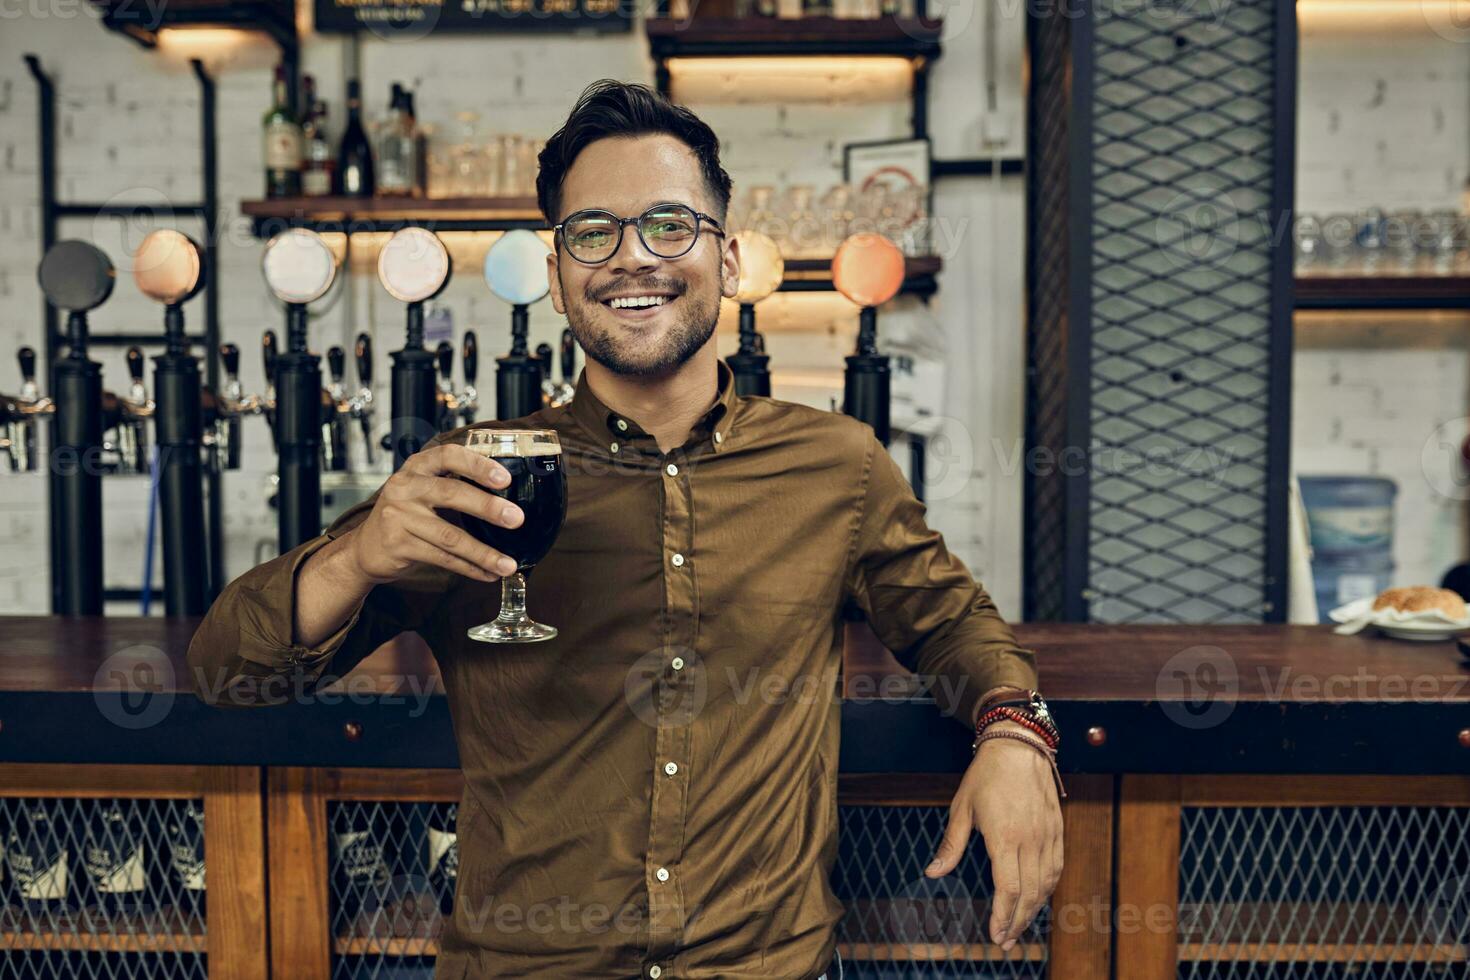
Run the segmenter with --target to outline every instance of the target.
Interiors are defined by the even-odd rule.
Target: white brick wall
[[[20,55],[35,51],[59,84],[60,194],[69,200],[192,200],[198,195],[198,89],[182,52],[148,52],[102,30],[90,16],[63,17],[43,5],[27,5],[0,30],[0,372],[0,392],[19,386],[12,352],[21,342],[41,346],[40,298],[33,278],[39,247],[35,88]],[[921,334],[952,345],[944,404],[975,441],[973,471],[931,509],[931,518],[1013,615],[1019,610],[1018,478],[998,483],[977,453],[996,432],[1013,439],[1020,432],[1021,182],[1007,178],[996,201],[988,183],[967,180],[939,188],[941,207],[972,215],[975,231],[963,237],[944,277],[944,292],[927,311],[915,299],[900,300],[879,323],[886,344]],[[652,68],[642,31],[608,37],[445,37],[408,45],[365,39],[356,53],[369,111],[380,113],[390,81],[402,80],[419,88],[419,115],[442,129],[466,108],[497,129],[549,136],[585,83],[603,76],[651,82]],[[843,142],[901,137],[908,126],[908,101],[884,90],[862,103],[840,77],[812,98],[744,105],[697,85],[688,100],[721,133],[726,165],[738,183],[839,180]],[[222,332],[243,350],[242,380],[248,390],[260,390],[259,336],[264,327],[283,327],[258,278],[259,245],[238,215],[238,200],[259,197],[262,181],[258,126],[269,96],[270,46],[253,41],[203,52],[217,79],[220,181],[225,217],[218,263]],[[856,316],[837,298],[797,294],[775,297],[763,318],[777,369],[816,386],[778,383],[777,394],[823,405],[840,392],[842,358],[851,348]],[[48,608],[43,481],[30,476],[7,478],[0,511],[0,612],[43,612]],[[932,75],[931,113],[938,155],[979,153],[983,37],[976,17],[954,33]],[[232,576],[254,564],[258,545],[274,538],[274,514],[264,506],[264,482],[274,463],[261,420],[246,422],[246,470],[226,477],[227,563]],[[311,327],[314,349],[349,341],[362,328],[375,334],[380,395],[387,402],[388,352],[401,344],[403,311],[370,277],[358,275],[340,302]],[[154,329],[160,312],[132,287],[124,257],[148,229],[88,220],[66,221],[61,235],[93,239],[113,256],[121,274],[118,289],[93,319],[96,331]],[[106,582],[112,587],[138,584],[147,484],[131,478],[108,482]],[[472,325],[481,333],[482,391],[508,335],[509,310],[482,285],[475,262],[467,262],[442,299],[455,315],[457,332]],[[304,47],[303,70],[314,74],[340,128],[350,44],[338,38],[311,38]],[[1021,21],[1002,18],[1001,101],[1012,122],[1020,120]],[[532,343],[556,341],[563,322],[544,302],[532,310]],[[124,383],[122,353],[99,350],[109,388]],[[983,225],[993,213],[1006,223],[997,254]],[[476,256],[486,246],[482,240],[455,245]],[[198,328],[199,306],[190,304],[191,328]],[[1013,124],[1014,154],[1023,137]]]

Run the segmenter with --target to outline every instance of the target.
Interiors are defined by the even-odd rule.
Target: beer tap
[[[185,235],[173,230],[158,230],[145,237],[134,259],[134,277],[141,293],[164,305],[165,352],[154,359],[157,406],[149,404],[160,448],[158,480],[161,518],[166,613],[171,616],[201,616],[207,608],[207,573],[202,479],[205,442],[205,410],[217,415],[215,398],[202,387],[199,360],[189,351],[182,305],[204,287],[205,273],[201,248]],[[134,348],[127,351],[134,381],[127,403],[135,404],[147,395],[142,389],[142,352]]]
[[[891,240],[875,233],[859,233],[848,238],[837,249],[832,264],[834,288],[861,308],[856,352],[846,358],[843,412],[868,423],[885,447],[890,441],[891,378],[889,357],[878,352],[876,343],[877,307],[892,298],[902,285],[905,267],[903,254]]]
[[[372,377],[372,350],[371,337],[366,333],[360,333],[356,339],[354,350],[359,387],[356,393],[349,401],[346,407],[349,416],[358,420],[363,434],[366,464],[370,467],[376,462],[372,438],[373,402]]]
[[[0,395],[0,421],[4,422],[0,430],[0,446],[4,451],[12,471],[19,472],[36,471],[38,462],[36,449],[38,421],[41,417],[53,415],[54,407],[51,398],[41,396],[36,381],[36,351],[28,346],[23,346],[17,351],[22,382],[20,393],[13,397]]]
[[[553,405],[569,404],[573,399],[575,392],[574,378],[576,367],[576,340],[570,328],[564,328],[561,336],[560,363],[560,381],[555,395],[552,400]]]
[[[507,232],[487,251],[484,268],[486,281],[494,294],[512,305],[512,344],[509,353],[497,359],[496,400],[497,419],[512,419],[531,414],[542,407],[542,364],[528,352],[529,305],[543,298],[550,289],[545,265],[550,250],[543,239],[534,232],[521,229]]]
[[[42,259],[38,272],[41,289],[50,305],[66,311],[68,355],[55,362],[52,383],[55,406],[52,445],[57,512],[52,516],[59,540],[54,573],[59,580],[59,599],[55,612],[64,615],[100,615],[103,611],[103,567],[102,470],[99,464],[103,440],[103,401],[101,365],[89,358],[87,312],[101,305],[110,295],[115,284],[115,270],[109,258],[93,245],[70,239],[53,245]]]
[[[437,389],[436,394],[438,431],[445,432],[455,428],[459,409],[457,397],[453,386],[452,373],[454,354],[453,345],[448,341],[442,341],[436,346],[435,357],[438,371]]]
[[[237,345],[228,342],[220,345],[218,352],[225,372],[226,379],[222,395],[216,400],[217,412],[212,425],[205,435],[205,442],[212,449],[211,468],[215,471],[222,469],[236,470],[240,467],[242,430],[241,420],[244,415],[261,413],[261,397],[256,395],[246,396],[239,378],[240,351]]]
[[[276,376],[279,357],[278,339],[275,330],[267,329],[262,336],[262,358],[263,370],[266,387],[259,404],[260,410],[264,416],[272,435],[273,447],[278,448],[278,436],[275,423],[277,398],[276,387]]]
[[[322,396],[320,357],[308,350],[308,304],[321,298],[331,287],[337,275],[337,258],[319,234],[296,227],[275,236],[266,246],[262,261],[263,276],[273,293],[287,308],[287,350],[273,359],[274,344],[266,344],[268,376],[274,367],[274,412],[278,462],[278,540],[282,554],[321,532]]]
[[[392,451],[395,471],[439,431],[438,391],[435,382],[435,355],[424,347],[424,303],[441,293],[451,278],[452,265],[448,251],[437,235],[425,228],[412,226],[396,231],[378,255],[378,278],[390,295],[408,305],[405,347],[392,353],[391,404],[390,432],[385,446]]]
[[[115,414],[108,412],[114,439],[110,442],[104,441],[105,448],[115,455],[117,472],[135,474],[149,472],[150,464],[146,423],[154,415],[155,404],[149,396],[144,381],[145,360],[142,348],[132,345],[125,351],[131,386],[126,396],[115,401]],[[104,409],[108,408],[111,401],[104,392]]]
[[[345,349],[335,344],[326,352],[331,380],[329,386],[323,390],[321,399],[323,466],[324,471],[343,472],[348,471],[347,436],[347,424],[350,414],[343,410],[346,402],[344,382],[346,361]]]
[[[756,329],[755,305],[766,298],[778,288],[784,275],[784,260],[776,243],[761,232],[746,229],[735,236],[739,244],[740,276],[735,298],[739,304],[739,349],[725,359],[733,372],[736,392],[742,395],[771,396],[769,357],[764,350],[763,338]]]
[[[478,346],[475,332],[467,330],[463,336],[462,365],[465,387],[458,397],[458,410],[461,424],[469,425],[475,422],[478,410],[478,393],[476,385],[478,366]]]
[[[558,390],[552,372],[552,346],[548,343],[542,342],[537,345],[534,356],[539,366],[541,377],[541,401],[543,405],[549,405],[553,403]]]

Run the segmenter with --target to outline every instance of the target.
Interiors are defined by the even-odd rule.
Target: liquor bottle
[[[108,917],[142,910],[149,883],[149,858],[136,802],[109,799],[95,802],[87,827],[83,844],[83,863],[89,889],[99,910]]]
[[[417,122],[415,92],[405,90],[405,97],[409,125],[413,135],[414,150],[415,196],[428,197],[428,134]]]
[[[302,135],[300,123],[288,100],[285,65],[277,65],[273,85],[274,103],[263,118],[264,153],[266,172],[266,197],[273,198],[297,196],[301,192]]]
[[[179,919],[185,924],[203,921],[206,911],[206,870],[205,859],[204,814],[202,807],[191,800],[170,806],[165,825],[165,840],[169,855],[165,878],[169,898],[176,907]]]
[[[316,100],[304,128],[304,167],[302,177],[302,194],[309,197],[326,196],[332,194],[334,164],[332,158],[332,151],[326,137],[328,111],[325,101]]]
[[[412,118],[409,112],[406,93],[400,84],[395,82],[392,87],[388,114],[379,137],[378,150],[378,193],[387,196],[407,196],[413,193],[417,183],[414,171],[416,153]]]
[[[4,858],[14,898],[32,921],[46,921],[58,914],[70,895],[70,858],[63,831],[53,811],[54,802],[39,800],[22,801],[19,816],[6,835]]]
[[[362,805],[342,804],[337,806],[333,814],[334,887],[339,899],[338,923],[350,926],[361,913],[371,914],[383,905],[392,879],[391,861],[386,821],[379,808]]]
[[[355,79],[347,83],[347,120],[339,150],[335,178],[336,193],[343,196],[358,197],[372,197],[376,191],[375,171],[372,150],[361,121],[361,94],[360,83]]]
[[[459,864],[459,853],[457,837],[457,804],[436,804],[429,814],[426,835],[426,864],[431,892],[438,898],[440,911],[446,916],[452,914]]]

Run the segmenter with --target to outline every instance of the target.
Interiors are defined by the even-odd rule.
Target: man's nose
[[[646,248],[635,226],[629,225],[624,228],[622,239],[617,250],[608,262],[610,272],[623,275],[636,275],[650,272],[659,265],[660,259]]]

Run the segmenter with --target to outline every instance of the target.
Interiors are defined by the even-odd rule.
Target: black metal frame
[[[426,215],[418,217],[384,218],[316,219],[303,214],[287,218],[272,216],[251,218],[252,234],[259,239],[269,239],[290,228],[305,228],[322,233],[392,233],[407,227],[423,227],[434,232],[461,231],[499,231],[520,230],[545,231],[551,227],[541,218],[522,218],[478,219],[474,218],[440,219]]]
[[[281,49],[284,57],[293,64],[298,60],[298,39],[294,22],[284,5],[267,2],[235,2],[214,4],[196,9],[186,4],[152,4],[124,3],[115,8],[103,4],[101,24],[108,29],[119,33],[146,48],[156,48],[159,30],[175,27],[211,26],[265,32]]]
[[[148,207],[154,214],[172,218],[198,218],[204,225],[204,258],[209,274],[203,293],[205,312],[204,333],[186,335],[192,346],[204,346],[208,385],[217,392],[220,381],[217,354],[220,339],[218,293],[219,275],[212,274],[217,260],[218,188],[216,101],[214,82],[198,59],[190,61],[201,92],[202,202]],[[38,86],[41,231],[41,256],[57,242],[59,221],[66,218],[108,216],[131,217],[144,209],[139,206],[59,202],[56,189],[56,92],[54,80],[44,71],[38,56],[29,53],[23,57]],[[223,534],[222,477],[212,470],[207,477],[208,505],[206,527],[208,537],[210,578],[207,593],[212,600],[223,585]],[[54,473],[48,479],[48,507],[50,534],[52,612],[59,611],[61,602],[58,487]],[[90,334],[89,343],[93,347],[164,346],[165,338],[162,328],[156,333],[124,332]],[[43,299],[45,334],[43,376],[49,381],[63,339],[58,311]],[[115,595],[132,590],[110,590]]]

